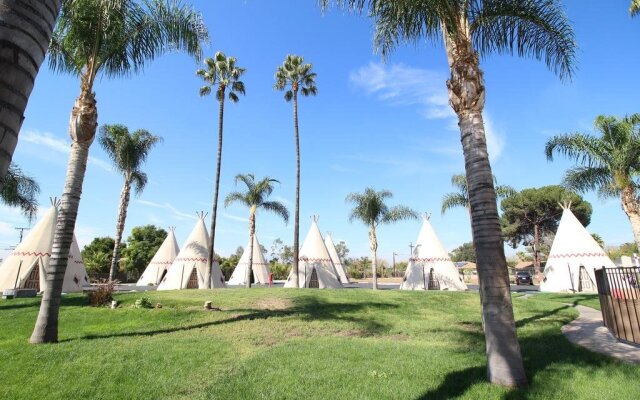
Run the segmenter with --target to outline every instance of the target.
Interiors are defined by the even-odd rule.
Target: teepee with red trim
[[[206,288],[205,282],[208,263],[208,252],[209,236],[204,221],[206,213],[198,213],[198,220],[194,228],[177,256],[169,268],[164,278],[158,286],[157,290],[194,289],[202,289]],[[211,273],[211,288],[225,288],[225,282],[217,261],[213,263]]]
[[[171,265],[177,256],[180,250],[175,235],[175,227],[170,227],[168,234],[141,276],[136,285],[141,286],[153,286],[157,285],[161,282],[165,275],[169,266]]]
[[[563,206],[563,212],[544,270],[544,278],[540,285],[540,291],[549,292],[593,292],[597,291],[594,269],[616,267],[604,251],[570,210],[570,204]]]
[[[269,269],[257,237],[257,234],[254,234],[253,247],[252,272],[253,276],[253,282],[263,285],[268,284]],[[246,285],[246,277],[249,260],[249,254],[250,242],[249,242],[242,255],[228,282],[229,285]]]
[[[457,269],[446,251],[437,236],[429,221],[429,215],[425,215],[422,228],[420,232],[412,255],[409,261],[400,289],[405,290],[449,290],[456,291],[467,290],[467,287],[460,276]]]
[[[314,215],[310,229],[299,252],[298,272],[299,288],[341,288],[343,287],[323,239],[317,224],[318,217]],[[293,270],[289,275],[284,287],[291,288],[295,287],[293,280]]]

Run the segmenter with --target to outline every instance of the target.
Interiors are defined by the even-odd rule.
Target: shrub
[[[109,305],[113,299],[113,293],[115,289],[116,281],[101,280],[97,285],[95,290],[87,293],[87,297],[90,305],[94,307],[100,307]]]
[[[135,301],[134,307],[137,308],[153,308],[153,306],[149,298],[145,296],[143,296]]]

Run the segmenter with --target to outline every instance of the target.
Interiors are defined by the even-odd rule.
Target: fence
[[[640,344],[640,267],[624,267],[622,268],[604,268],[595,271],[596,281],[604,324],[619,340]]]

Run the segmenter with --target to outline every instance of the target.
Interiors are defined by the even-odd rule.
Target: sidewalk
[[[561,328],[564,335],[573,343],[586,348],[592,351],[610,356],[626,362],[640,364],[640,346],[629,345],[619,342],[609,331],[603,324],[601,311],[578,305],[574,307],[580,313],[579,317]]]

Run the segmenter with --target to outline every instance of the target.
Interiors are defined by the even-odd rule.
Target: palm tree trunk
[[[370,247],[372,259],[372,290],[378,290],[377,277],[377,248],[378,246],[376,232],[373,223],[370,227],[369,235],[370,243]]]
[[[73,140],[69,156],[68,165],[54,239],[49,267],[46,273],[46,285],[35,327],[29,342],[36,344],[58,342],[58,319],[63,281],[68,261],[69,250],[71,246],[88,158],[89,148],[95,136],[97,125],[97,110],[94,94],[83,84],[83,91],[75,103],[71,113],[70,126],[70,134]]]
[[[247,268],[246,273],[246,288],[251,288],[251,283],[253,260],[253,251],[255,232],[255,209],[256,208],[252,207],[250,212],[249,225],[250,237],[249,252],[249,256]]]
[[[130,196],[131,184],[130,177],[126,175],[124,184],[122,188],[117,221],[116,228],[115,241],[109,277],[109,281],[113,281],[116,273],[120,255],[120,244],[122,239]]]
[[[621,201],[623,210],[627,215],[629,219],[632,229],[636,244],[640,249],[640,210],[638,204],[638,200],[636,192],[634,188],[629,186],[623,189],[621,196]]]
[[[217,159],[216,176],[211,224],[211,237],[209,249],[208,267],[205,276],[205,288],[211,288],[211,271],[215,256],[214,246],[215,240],[217,213],[219,193],[219,187],[221,171],[222,148],[223,142],[223,132],[224,110],[224,88],[222,97],[219,101],[219,119],[218,142]]]
[[[513,387],[524,387],[527,382],[517,336],[510,291],[510,285],[499,220],[494,182],[488,155],[482,113],[484,106],[485,92],[483,76],[479,66],[478,54],[472,47],[467,20],[461,20],[461,26],[457,31],[455,41],[450,38],[444,25],[443,31],[451,75],[447,82],[450,104],[458,116],[467,177],[473,237],[476,253],[483,321],[486,344],[488,379],[493,383]]]
[[[293,259],[292,272],[294,281],[293,282],[294,287],[299,288],[299,282],[298,272],[299,268],[298,262],[299,254],[299,213],[300,191],[300,154],[299,137],[298,114],[298,105],[297,90],[293,90],[294,98],[294,127],[295,135],[296,157],[296,182],[295,205],[294,228],[293,255]],[[306,275],[305,277],[305,283],[306,281]]]
[[[2,67],[0,78],[0,141],[0,190],[2,186],[2,181],[10,164],[18,139],[29,97],[32,91],[37,73],[46,55],[54,25],[62,4],[62,0],[45,0],[35,1],[13,0],[0,0],[0,63]]]

